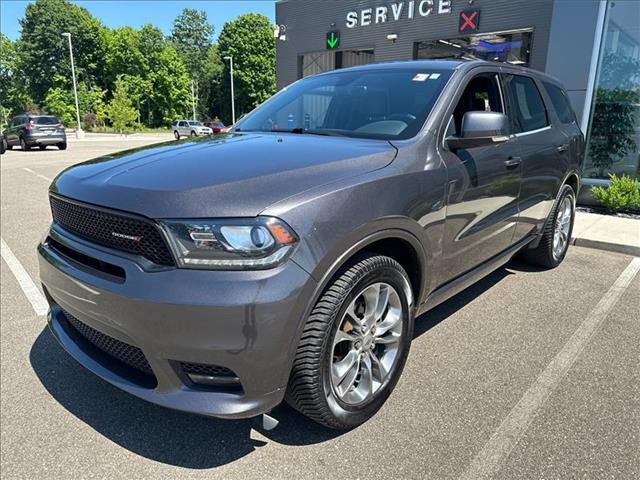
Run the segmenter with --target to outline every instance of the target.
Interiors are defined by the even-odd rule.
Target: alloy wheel
[[[573,213],[573,203],[571,197],[567,196],[562,201],[559,207],[555,222],[553,242],[553,255],[556,260],[559,260],[562,256],[566,248],[569,241],[569,235]]]
[[[389,379],[399,357],[398,353],[402,339],[404,317],[400,297],[395,289],[387,283],[375,283],[363,289],[350,303],[343,316],[334,337],[330,367],[332,386],[337,397],[347,405],[358,405],[368,401],[376,395]]]

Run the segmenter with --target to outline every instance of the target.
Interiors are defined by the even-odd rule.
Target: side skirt
[[[505,264],[520,250],[536,239],[538,235],[532,234],[510,247],[506,250],[481,264],[477,267],[438,288],[431,293],[423,304],[419,306],[416,316],[421,314],[433,308],[454,296]]]

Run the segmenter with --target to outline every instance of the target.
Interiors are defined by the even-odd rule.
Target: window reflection
[[[607,178],[612,173],[619,175],[625,174],[635,177],[639,177],[640,149],[640,3],[633,1],[618,1],[609,3],[601,49],[595,90],[588,136],[588,148],[584,176],[594,178]]]

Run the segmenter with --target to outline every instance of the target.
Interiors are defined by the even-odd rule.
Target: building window
[[[375,57],[373,49],[361,49],[359,50],[347,50],[310,53],[303,54],[298,57],[298,78],[301,78],[337,69],[374,63]]]
[[[521,65],[528,67],[531,47],[532,29],[514,31],[490,33],[457,38],[419,42],[415,44],[415,59],[432,59],[449,58],[480,59],[504,62]]]
[[[636,178],[640,177],[640,2],[609,2],[605,19],[603,40],[599,57],[594,96],[590,111],[590,119],[587,137],[588,144],[585,166],[585,177],[594,178],[607,178],[611,173],[619,175],[626,174]]]

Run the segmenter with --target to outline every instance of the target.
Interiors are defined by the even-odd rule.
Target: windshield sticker
[[[418,73],[420,74],[416,74],[412,79],[412,81],[418,81],[423,82],[427,80],[429,78],[430,74],[426,73]]]
[[[434,80],[439,78],[442,75],[438,73],[433,73],[432,75],[431,73],[430,79]]]

